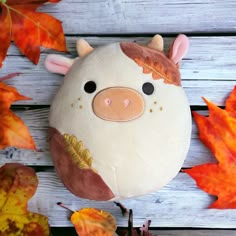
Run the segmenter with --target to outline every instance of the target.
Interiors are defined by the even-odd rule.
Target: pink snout
[[[120,87],[113,87],[102,90],[98,93],[94,98],[92,105],[95,115],[102,119],[112,121],[129,121],[137,118],[142,115],[144,108],[144,101],[141,95],[135,90],[130,88]]]

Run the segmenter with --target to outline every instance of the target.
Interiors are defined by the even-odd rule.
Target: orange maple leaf
[[[0,168],[0,236],[14,236],[18,235],[25,236],[33,235],[36,236],[49,236],[50,232],[47,217],[36,213],[30,212],[27,209],[27,203],[29,199],[33,196],[36,190],[38,184],[38,180],[36,175],[33,169],[17,163],[9,163],[11,164],[6,164]]]
[[[16,101],[23,100],[27,100],[31,99],[20,94],[16,89],[16,88],[9,86],[1,82],[0,83],[0,115],[1,119],[0,126],[0,149],[3,149],[9,146],[14,146],[20,148],[36,149],[35,144],[32,137],[31,136],[28,129],[24,124],[22,120],[13,113],[10,109],[11,104]]]
[[[205,117],[194,112],[193,114],[200,133],[199,138],[213,153],[218,162],[217,164],[209,163],[200,165],[184,171],[194,178],[198,186],[199,187],[209,194],[217,196],[217,200],[212,204],[211,203],[210,208],[226,209],[227,208],[236,208],[236,85],[226,102],[226,106],[225,110],[222,109],[205,99],[204,100],[208,107],[209,111],[209,117]]]
[[[75,226],[76,231],[79,236],[88,236],[92,235],[97,236],[113,236],[117,234],[115,234],[116,228],[116,221],[114,217],[109,213],[100,209],[94,208],[83,208],[78,211],[73,211],[71,210],[60,202],[56,203],[62,207],[72,212],[71,219],[72,224]]]
[[[43,46],[47,48],[50,48],[61,51],[66,51],[66,46],[65,39],[62,27],[60,21],[51,16],[44,13],[34,12],[38,7],[47,2],[58,2],[61,0],[0,0],[0,59],[0,68],[2,65],[2,63],[6,56],[11,40],[13,40],[22,53],[30,59],[33,63],[37,64],[39,59],[40,53],[40,46]]]

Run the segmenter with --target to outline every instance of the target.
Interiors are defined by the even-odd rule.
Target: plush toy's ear
[[[168,56],[175,64],[178,64],[187,53],[189,46],[189,40],[186,35],[180,34],[174,41],[171,46],[169,51]]]
[[[161,51],[163,51],[164,45],[163,39],[162,36],[157,34],[157,35],[154,36],[148,44],[147,46],[150,48]]]
[[[86,56],[88,54],[92,51],[93,51],[93,49],[86,40],[82,39],[79,39],[77,42],[77,52],[80,57]]]
[[[74,59],[70,59],[63,56],[51,54],[52,55],[48,55],[45,61],[45,66],[47,70],[51,72],[65,75],[68,71],[72,65],[74,61]]]

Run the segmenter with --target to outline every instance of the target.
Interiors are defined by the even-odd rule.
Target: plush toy
[[[46,68],[50,71],[66,75],[64,81],[52,102],[49,119],[50,131],[50,149],[57,174],[68,189],[79,197],[96,200],[106,200],[127,198],[144,194],[160,189],[176,176],[182,165],[189,147],[191,131],[191,114],[189,105],[181,84],[180,73],[178,69],[181,60],[187,52],[189,44],[188,38],[184,35],[179,35],[174,41],[167,56],[163,52],[163,38],[157,34],[146,47],[130,42],[114,43],[94,49],[84,40],[78,40],[77,47],[79,58],[73,60],[57,55],[49,55],[46,60]]]

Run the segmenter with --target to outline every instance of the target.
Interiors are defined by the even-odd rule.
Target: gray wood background
[[[166,49],[178,33],[185,33],[190,39],[190,51],[181,64],[183,86],[189,99],[191,108],[203,114],[207,114],[205,105],[202,100],[202,95],[219,106],[224,106],[225,99],[236,84],[236,0],[169,0],[112,0],[63,0],[57,4],[46,4],[39,10],[53,15],[62,21],[67,40],[68,52],[67,56],[76,57],[75,44],[78,37],[84,37],[94,47],[111,42],[122,41],[135,41],[141,43],[147,43],[155,33],[159,33],[164,36]],[[34,99],[29,101],[20,101],[13,106],[14,111],[24,120],[36,142],[38,151],[34,152],[26,150],[10,148],[0,151],[0,165],[9,162],[17,162],[35,167],[39,178],[39,186],[37,192],[29,204],[29,210],[47,215],[51,226],[58,227],[72,226],[68,218],[68,212],[57,206],[56,202],[60,201],[75,210],[85,207],[97,207],[108,211],[116,217],[117,225],[123,227],[127,226],[127,218],[122,217],[119,209],[111,202],[99,202],[83,200],[67,191],[55,174],[49,151],[47,140],[49,107],[53,97],[62,82],[63,77],[59,75],[53,75],[46,71],[43,64],[46,56],[54,51],[42,48],[41,58],[38,65],[34,65],[22,55],[12,43],[3,66],[0,70],[0,77],[13,72],[22,72],[20,76],[6,82],[16,87],[23,94]],[[194,181],[185,174],[180,172],[174,180],[160,191],[140,197],[121,201],[128,208],[132,208],[134,213],[134,226],[141,226],[146,219],[152,219],[151,226],[160,228],[159,232],[154,230],[153,235],[198,235],[202,236],[221,235],[236,235],[236,210],[222,210],[208,209],[209,204],[216,199],[197,188]],[[211,153],[198,141],[198,132],[193,121],[193,128],[191,146],[183,168],[188,168],[198,164],[215,161]],[[212,230],[198,230],[202,228],[207,228]],[[192,227],[196,230],[182,230],[191,228]]]

